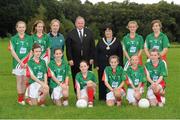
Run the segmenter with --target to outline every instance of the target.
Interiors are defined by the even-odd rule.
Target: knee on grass
[[[136,100],[140,100],[141,98],[141,96],[140,92],[136,92],[135,91],[134,96]]]
[[[114,106],[115,103],[114,100],[107,100],[106,102],[107,106],[112,107],[110,106]]]

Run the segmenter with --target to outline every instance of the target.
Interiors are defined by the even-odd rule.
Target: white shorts
[[[53,89],[51,96],[51,99],[56,100],[58,100],[63,97],[62,91],[62,87],[60,86],[58,86],[54,88]]]
[[[40,96],[40,91],[41,85],[39,83],[35,82],[31,84],[30,84],[26,91],[28,91],[28,97],[33,98],[37,98],[37,100]]]
[[[133,103],[137,101],[136,100],[134,96],[135,91],[133,90],[135,89],[129,88],[127,90],[127,94],[126,99],[127,99],[129,103]]]
[[[149,100],[152,99],[156,99],[156,97],[151,87],[152,86],[148,87],[147,96],[147,97]],[[163,91],[163,87],[159,84],[158,85],[160,88],[160,92]]]
[[[84,87],[80,92],[80,98],[88,98],[87,89],[87,87]],[[94,93],[95,95],[95,92]]]
[[[81,90],[80,91],[80,98],[88,98],[87,91],[87,87],[86,87]]]
[[[21,76],[19,75],[25,75],[25,69],[20,69],[16,68],[12,70],[12,74],[17,75]]]
[[[134,96],[135,91],[134,90],[133,88],[128,88],[127,90],[127,94],[126,99],[127,99],[129,103],[133,103],[137,101],[136,100]],[[140,90],[141,95],[144,91],[144,88],[142,86],[140,89]]]
[[[111,92],[113,91],[109,92],[106,94],[106,98],[107,102],[109,100],[116,100],[113,92]],[[124,97],[126,93],[125,92],[122,88],[121,95],[121,97]]]
[[[156,95],[155,97],[153,90],[149,87],[147,93],[147,97],[149,100],[154,99],[156,99]]]

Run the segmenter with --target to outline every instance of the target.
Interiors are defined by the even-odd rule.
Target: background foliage
[[[170,4],[164,1],[160,1],[159,3],[155,4],[143,4],[131,3],[127,0],[121,3],[113,2],[106,4],[104,2],[100,2],[94,5],[87,0],[83,5],[80,0],[2,0],[0,3],[1,7],[0,12],[0,36],[2,37],[9,36],[15,33],[15,25],[18,20],[24,20],[27,24],[27,32],[30,33],[33,22],[38,19],[41,19],[45,21],[48,31],[49,29],[49,22],[54,18],[58,19],[62,22],[61,32],[66,36],[67,32],[74,28],[73,24],[77,16],[82,15],[86,20],[86,26],[92,29],[94,33],[96,39],[100,38],[103,34],[102,33],[102,29],[105,23],[112,23],[114,28],[114,33],[120,38],[128,32],[126,26],[129,20],[136,20],[139,25],[138,33],[144,36],[144,37],[151,32],[152,32],[150,23],[154,19],[160,19],[163,24],[163,30],[168,36],[171,42],[180,42],[180,6],[173,3]]]

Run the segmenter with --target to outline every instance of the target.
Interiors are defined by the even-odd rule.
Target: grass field
[[[70,106],[66,107],[67,108],[54,106],[48,97],[47,103],[47,107],[41,108],[43,107],[32,107],[27,105],[23,106],[19,105],[16,101],[17,92],[16,91],[16,86],[15,77],[11,73],[12,63],[11,65],[12,58],[10,54],[7,49],[8,42],[4,40],[0,40],[0,119],[6,118],[25,119],[40,119],[46,118],[53,119],[57,118],[62,119],[91,119],[138,119],[142,118],[157,119],[165,119],[169,118],[180,119],[180,48],[173,48],[169,49],[168,58],[168,63],[169,75],[167,80],[166,97],[166,105],[162,108],[156,107],[145,109],[140,108],[128,105],[126,100],[121,108],[117,107],[107,107],[104,102],[99,102],[97,99],[97,94],[96,97],[95,104],[94,108],[79,109],[75,107],[75,96],[72,87],[72,82],[70,89],[70,96],[69,100],[70,102]]]

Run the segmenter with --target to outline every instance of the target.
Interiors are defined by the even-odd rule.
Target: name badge
[[[159,50],[159,46],[155,45],[157,46],[153,46],[153,49],[155,49]]]
[[[130,51],[131,53],[135,53],[136,51],[136,47],[132,46],[131,48],[130,46]]]
[[[157,76],[153,76],[153,81],[157,81],[159,77]]]
[[[42,72],[38,72],[37,74],[37,78],[40,79],[44,78],[43,77],[43,73]]]
[[[118,82],[112,82],[112,88],[117,88],[118,86]]]
[[[57,79],[60,81],[62,81],[62,76],[57,76]]]
[[[139,83],[139,79],[135,79],[134,81],[134,85],[138,85]]]
[[[20,50],[20,54],[25,54],[27,50],[27,48],[21,47]]]

